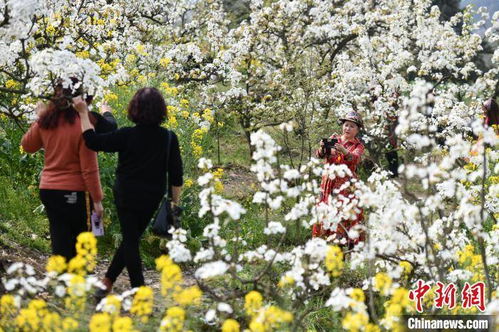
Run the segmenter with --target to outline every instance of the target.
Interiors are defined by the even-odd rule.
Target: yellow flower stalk
[[[152,314],[154,301],[154,296],[152,288],[145,286],[141,286],[137,291],[134,297],[132,302],[132,306],[129,312],[139,317],[142,322],[145,323],[148,321],[150,315]]]
[[[405,275],[409,275],[412,271],[413,269],[413,265],[406,261],[402,261],[398,264],[403,268],[403,272]]]
[[[168,65],[171,61],[171,59],[169,58],[161,58],[159,62],[162,67],[167,67]]]
[[[175,264],[171,264],[168,268],[163,269],[161,273],[161,291],[164,296],[166,296],[169,290],[175,290],[179,287],[183,280],[181,270],[179,266]]]
[[[362,289],[358,288],[354,288],[351,292],[350,296],[354,301],[361,302],[365,302],[365,295]]]
[[[55,255],[50,257],[49,258],[46,265],[46,271],[50,273],[51,272],[53,272],[59,274],[63,273],[66,270],[67,266],[65,257],[59,255]]]
[[[325,265],[328,271],[330,271],[332,276],[336,277],[340,276],[344,267],[343,257],[343,253],[341,249],[337,246],[329,246],[329,248],[326,255],[325,261]]]
[[[239,332],[240,330],[240,325],[236,320],[232,319],[226,319],[222,325],[222,332]]]
[[[133,328],[133,322],[131,318],[129,317],[116,317],[112,325],[112,331],[115,332],[134,332],[138,331]]]
[[[374,280],[374,286],[375,290],[379,291],[382,295],[388,295],[392,284],[392,280],[387,274],[383,272],[380,272],[375,275]]]
[[[156,268],[159,271],[161,271],[166,268],[174,264],[171,258],[167,255],[162,255],[155,260]]]
[[[200,290],[198,286],[194,286],[184,289],[179,292],[174,293],[173,297],[176,302],[181,306],[185,306],[194,305],[200,304],[202,295],[202,291]]]
[[[91,317],[89,325],[89,331],[92,332],[111,332],[112,321],[110,315],[106,313],[96,313]]]
[[[160,331],[177,332],[183,331],[183,327],[185,319],[185,310],[180,307],[175,306],[168,309],[165,316],[161,322]]]
[[[247,314],[251,316],[256,314],[259,309],[260,309],[262,305],[263,299],[262,295],[258,292],[256,291],[252,291],[245,295],[245,301],[244,308]]]
[[[362,331],[368,324],[368,316],[364,313],[360,312],[356,313],[352,313],[348,312],[342,322],[342,326],[345,330],[353,332]]]

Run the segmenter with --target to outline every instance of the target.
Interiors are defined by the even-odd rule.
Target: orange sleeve
[[[94,202],[100,202],[103,198],[103,194],[101,186],[100,179],[97,157],[97,153],[87,148],[82,138],[79,143],[79,149],[80,165],[82,174],[85,184],[86,188],[89,192],[91,197]]]
[[[41,149],[43,147],[43,143],[41,138],[40,129],[37,122],[34,122],[30,127],[29,129],[22,138],[21,143],[23,150],[29,153],[34,153]]]

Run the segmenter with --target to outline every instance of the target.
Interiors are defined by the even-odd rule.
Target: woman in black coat
[[[95,151],[118,152],[118,165],[116,171],[116,178],[113,190],[123,238],[121,243],[111,262],[103,282],[106,287],[102,295],[109,293],[113,284],[125,266],[128,271],[132,288],[144,285],[139,247],[140,239],[165,193],[167,187],[166,178],[168,171],[168,181],[171,188],[172,209],[178,208],[183,178],[182,162],[177,136],[172,132],[168,136],[168,130],[159,125],[166,119],[166,106],[163,96],[156,88],[143,88],[138,90],[130,102],[128,108],[128,118],[137,125],[133,127],[123,127],[111,133],[103,134],[97,134],[88,118],[88,109],[85,102],[80,99],[74,99],[74,107],[80,113],[83,136],[88,148]],[[167,154],[167,146],[171,150]]]

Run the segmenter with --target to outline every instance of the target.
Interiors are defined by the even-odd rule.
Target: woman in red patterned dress
[[[334,134],[330,137],[339,140],[331,150],[329,154],[325,153],[322,140],[320,149],[316,151],[317,158],[325,158],[325,163],[330,164],[344,164],[349,168],[354,176],[337,177],[333,179],[329,178],[327,174],[323,176],[321,184],[321,195],[319,204],[322,202],[327,204],[333,191],[352,179],[357,178],[356,169],[361,160],[362,155],[364,151],[364,146],[360,140],[356,137],[363,125],[362,119],[358,113],[352,111],[340,120],[342,124],[342,135],[336,135]],[[322,223],[318,223],[313,226],[312,233],[312,237],[328,237],[334,234],[337,239],[346,239],[348,247],[352,247],[360,241],[364,241],[364,233],[360,232],[359,237],[355,238],[349,238],[348,231],[354,226],[362,222],[363,218],[362,210],[352,219],[342,218],[335,231],[324,229]],[[347,188],[339,191],[338,196],[344,196],[347,202],[353,193]]]

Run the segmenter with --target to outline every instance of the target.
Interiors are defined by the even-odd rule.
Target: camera
[[[338,139],[334,138],[322,138],[323,145],[322,148],[322,154],[324,154],[327,156],[331,155],[330,154],[331,149],[335,147],[334,146],[337,142],[338,144]]]

